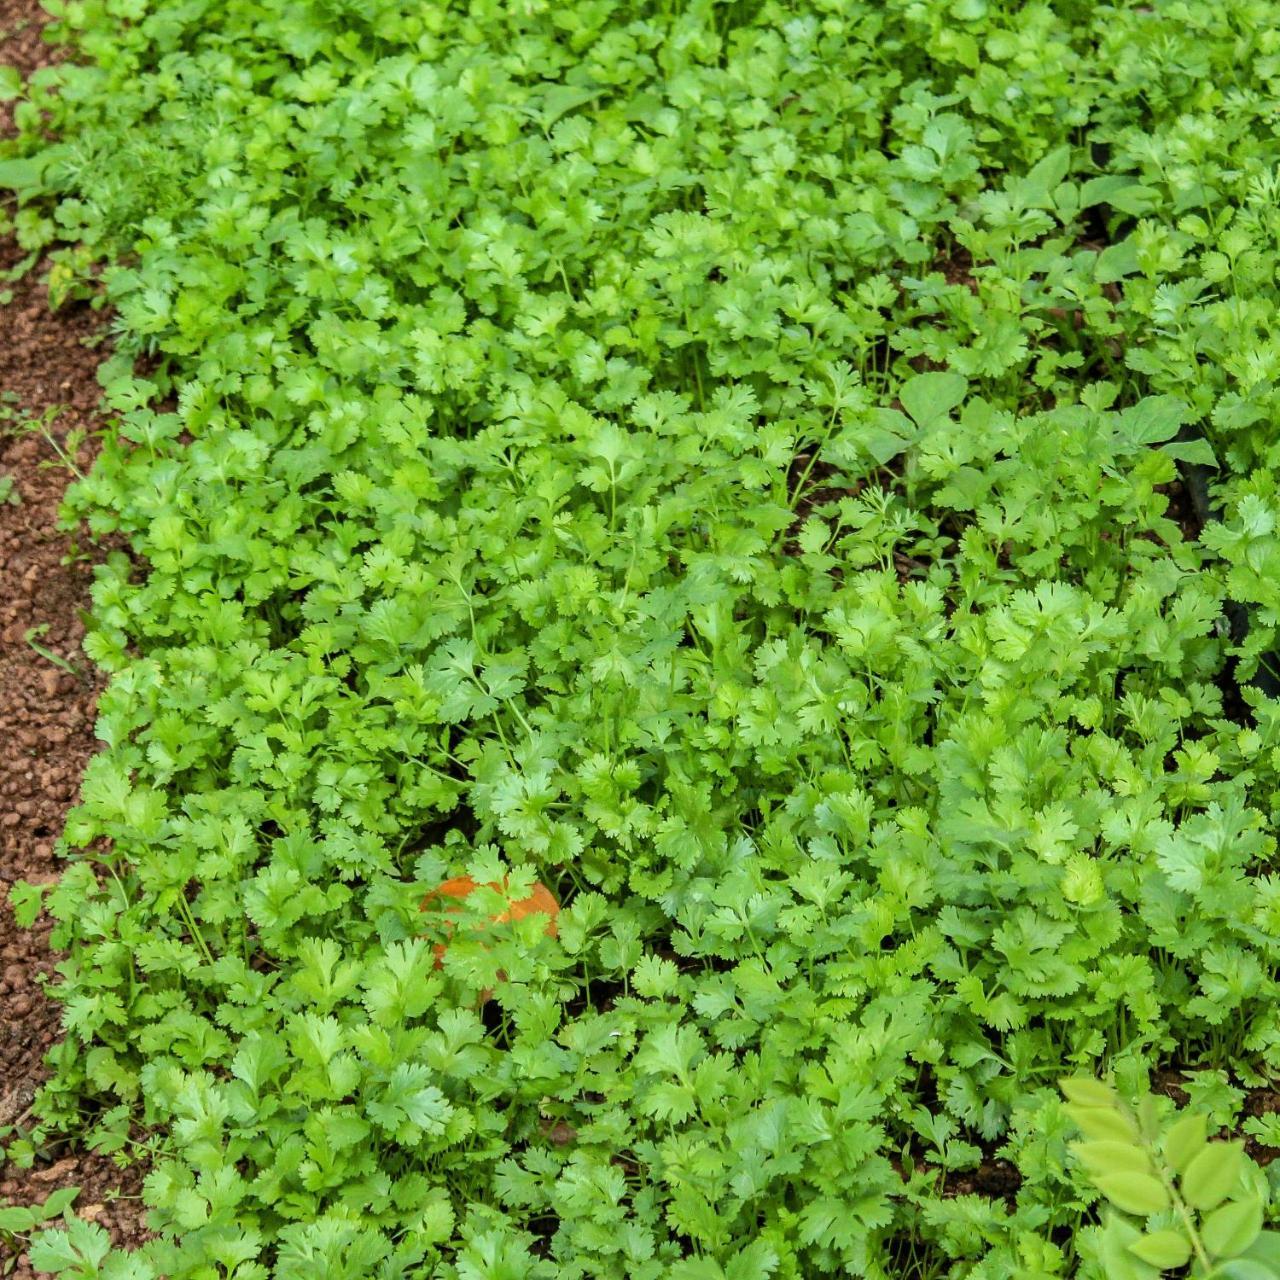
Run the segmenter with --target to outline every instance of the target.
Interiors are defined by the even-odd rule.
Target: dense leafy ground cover
[[[118,339],[103,380],[114,423],[99,464],[69,497],[67,518],[129,540],[97,577],[90,655],[112,672],[95,759],[64,840],[80,856],[43,904],[60,921],[67,1033],[31,1144],[68,1125],[125,1154],[140,1139],[156,1154],[147,1185],[157,1243],[101,1265],[108,1276],[550,1278],[1099,1277],[1094,1190],[1070,1158],[1059,1076],[1110,1073],[1132,1098],[1171,1067],[1215,1125],[1237,1123],[1243,1091],[1280,1073],[1280,881],[1274,874],[1280,708],[1260,667],[1280,628],[1277,284],[1280,36],[1267,0],[1124,4],[910,0],[628,3],[623,0],[73,0],[58,11],[84,62],[36,75],[0,179],[19,190],[22,243],[58,247],[54,298],[106,286]],[[538,917],[453,933],[419,905],[432,888],[461,874],[523,894],[541,880],[563,904],[555,937]],[[85,1224],[40,1246],[44,1265],[92,1277],[105,1243]],[[1216,521],[1169,509],[1181,465],[1208,477]],[[1005,1198],[970,1194],[973,1169],[998,1157],[1018,1170]],[[467,900],[476,924],[501,904],[483,891]]]

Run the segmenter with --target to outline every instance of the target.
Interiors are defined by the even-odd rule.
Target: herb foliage
[[[125,1258],[85,1223],[38,1245],[37,1264],[72,1277],[747,1280],[817,1276],[1100,1277],[1088,1184],[1071,1165],[1058,1076],[1109,1069],[1131,1094],[1169,1063],[1257,1085],[1280,1069],[1280,881],[1274,874],[1280,704],[1247,682],[1280,640],[1276,113],[1280,35],[1263,0],[1158,0],[1150,6],[945,0],[635,3],[624,0],[56,0],[60,28],[85,59],[34,76],[0,167],[26,250],[56,246],[55,301],[106,287],[117,337],[102,377],[112,423],[100,461],[69,495],[66,518],[129,541],[98,571],[88,654],[112,674],[60,885],[18,897],[56,917],[67,1034],[29,1151],[92,1104],[93,1142],[155,1156],[146,1191],[158,1240]],[[535,918],[452,933],[442,970],[423,896],[458,874],[523,898],[539,880],[564,904],[555,938]],[[1170,508],[1180,464],[1209,467],[1223,519],[1196,537]],[[954,1193],[992,1155],[1017,1166],[1016,1198]],[[502,908],[477,891],[466,907],[478,927]],[[1243,638],[1224,622],[1231,603],[1248,610]]]

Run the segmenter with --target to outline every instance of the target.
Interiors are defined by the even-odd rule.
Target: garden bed
[[[1280,459],[1271,389],[1280,143],[1267,131],[1276,42],[1251,0],[1115,8],[815,0],[797,5],[280,3],[83,0],[60,26],[84,65],[29,80],[0,169],[31,266],[6,306],[0,385],[16,408],[2,458],[19,502],[0,506],[2,886],[35,929],[0,939],[0,993],[17,1027],[0,1044],[0,1123],[14,1129],[0,1196],[31,1200],[78,1181],[80,1218],[31,1247],[52,1272],[109,1249],[131,1280],[182,1280],[241,1264],[249,1275],[614,1280],[940,1280],[1146,1280],[1192,1255],[1276,1263],[1280,1061],[1280,704],[1253,668],[1280,631]],[[139,1176],[85,1150],[148,1153],[149,1240],[140,1233]],[[39,984],[57,963],[65,1041]],[[40,51],[25,26],[10,53],[30,73]]]

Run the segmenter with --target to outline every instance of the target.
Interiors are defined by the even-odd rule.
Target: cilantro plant
[[[69,492],[65,518],[118,545],[98,570],[87,654],[111,675],[59,885],[18,900],[55,918],[66,1033],[24,1153],[71,1126],[124,1161],[146,1151],[152,1243],[124,1258],[91,1232],[46,1242],[41,1265],[76,1276],[667,1279],[1104,1276],[1068,1157],[1073,1124],[1051,1084],[1060,1076],[1186,1067],[1222,1098],[1280,1071],[1280,883],[1274,875],[1280,705],[1255,677],[1279,642],[1276,415],[1280,35],[1264,0],[1003,4],[988,0],[456,0],[49,0],[74,59],[31,78],[0,160],[22,248],[54,256],[53,300],[103,289],[115,339],[101,373],[109,423],[99,461]],[[536,914],[505,921],[497,891],[472,893],[447,920],[419,908],[441,884],[463,876],[523,901],[541,884],[561,906],[554,937]],[[1185,498],[1194,473],[1222,518],[1201,528]]]
[[[10,1255],[0,1266],[0,1274],[8,1275],[13,1268],[15,1258],[26,1246],[32,1234],[52,1219],[63,1217],[69,1226],[78,1219],[68,1211],[80,1193],[78,1187],[67,1187],[54,1192],[41,1203],[29,1206],[0,1204],[0,1239]]]

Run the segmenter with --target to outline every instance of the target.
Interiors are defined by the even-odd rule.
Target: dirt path
[[[22,421],[55,406],[61,410],[51,430],[63,442],[70,431],[92,429],[99,390],[95,374],[100,352],[83,343],[102,328],[103,317],[82,303],[51,314],[39,270],[12,286],[13,300],[0,308],[0,496],[11,478],[10,500],[0,502],[0,1128],[21,1122],[44,1075],[43,1057],[60,1035],[58,1010],[41,989],[58,958],[49,950],[47,923],[29,932],[18,928],[6,899],[14,880],[50,881],[58,874],[54,848],[67,808],[75,802],[82,769],[96,747],[93,729],[99,682],[80,649],[84,631],[79,612],[87,607],[93,560],[74,557],[71,542],[56,528],[57,508],[69,475],[46,440],[19,428]],[[108,1228],[119,1243],[136,1240],[141,1235],[138,1169],[122,1172],[107,1158],[61,1148],[43,1152],[31,1169],[0,1168],[0,1204],[40,1202],[60,1186],[80,1186],[77,1211]],[[51,60],[51,49],[39,39],[43,14],[34,0],[0,0],[0,60],[26,73]],[[7,271],[21,256],[15,244],[0,239],[0,271]],[[23,1258],[7,1259],[0,1241],[0,1275],[16,1260],[15,1278],[33,1275]],[[73,675],[33,647],[32,641],[78,670]],[[81,449],[80,465],[92,460],[89,447]],[[5,109],[0,130],[12,126]]]

